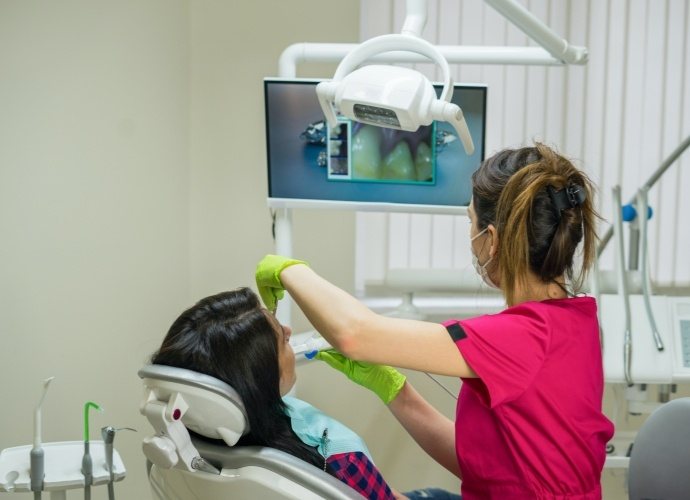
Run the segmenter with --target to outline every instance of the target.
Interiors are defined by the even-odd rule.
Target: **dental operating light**
[[[474,144],[462,111],[458,105],[451,102],[453,87],[448,62],[432,44],[412,34],[391,34],[370,39],[351,51],[340,63],[332,80],[319,83],[315,89],[324,114],[330,126],[334,127],[338,124],[337,109],[345,117],[357,122],[406,131],[416,131],[421,125],[430,125],[434,120],[445,121],[452,125],[461,141],[466,153],[471,156],[474,152]],[[419,72],[407,68],[385,65],[375,65],[359,66],[372,57],[381,53],[399,51],[418,53],[434,61],[443,71],[443,89],[439,99],[429,80]]]

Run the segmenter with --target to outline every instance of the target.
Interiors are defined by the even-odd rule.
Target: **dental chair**
[[[145,388],[145,396],[140,409],[154,428],[155,434],[143,440],[143,451],[147,458],[148,475],[153,498],[158,500],[293,499],[305,500],[316,499],[351,500],[362,498],[357,492],[327,473],[291,455],[273,448],[235,446],[240,437],[249,430],[243,403],[233,388],[218,379],[189,370],[159,365],[148,365],[138,372]]]
[[[630,458],[629,469],[628,488],[630,500],[687,500],[690,496],[690,398],[679,398],[666,403],[651,414],[641,427],[634,442]]]

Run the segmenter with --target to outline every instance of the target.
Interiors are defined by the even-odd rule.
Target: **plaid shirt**
[[[390,488],[383,478],[380,472],[364,453],[360,452],[351,452],[333,455],[328,457],[327,462],[330,467],[334,472],[336,477],[348,485],[366,498],[378,500],[387,500],[395,498]]]

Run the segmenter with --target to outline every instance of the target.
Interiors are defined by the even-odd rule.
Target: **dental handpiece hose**
[[[89,401],[84,406],[84,454],[82,460],[82,473],[84,476],[84,496],[85,500],[91,500],[91,486],[93,483],[93,465],[90,453],[89,432],[89,409],[93,408],[97,410],[102,411],[101,407],[97,404]]]
[[[115,429],[111,426],[108,426],[101,429],[102,436],[105,446],[105,450],[106,466],[109,473],[109,480],[107,485],[108,489],[108,496],[109,500],[114,500],[114,487],[113,483],[114,479],[113,466],[113,445],[115,433]]]
[[[31,489],[34,493],[34,500],[42,500],[43,481],[45,473],[44,466],[44,451],[39,442],[37,446],[36,441],[30,452],[30,473]],[[35,415],[38,422],[36,425],[40,428],[40,415]]]
[[[44,452],[42,448],[34,448],[30,452],[31,489],[34,493],[34,500],[41,500],[42,494],[44,473]]]
[[[85,494],[84,496],[85,500],[91,500],[91,491],[90,489],[93,482],[92,467],[92,460],[90,454],[90,444],[87,440],[84,443],[84,453],[82,461],[82,472],[85,478],[85,487],[84,485]]]
[[[114,438],[117,431],[125,430],[136,431],[135,429],[126,427],[117,429],[111,426],[106,426],[101,429],[101,433],[105,448],[105,456],[106,466],[109,473],[109,480],[107,484],[108,494],[109,500],[114,500],[114,470],[113,466],[114,444]]]

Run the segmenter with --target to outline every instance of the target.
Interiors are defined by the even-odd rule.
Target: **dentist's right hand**
[[[293,259],[287,257],[268,254],[257,265],[255,276],[257,287],[260,295],[267,309],[275,313],[277,305],[277,301],[283,298],[284,294],[284,288],[280,279],[280,273],[286,268],[292,265],[299,264],[308,265],[304,261]]]
[[[315,358],[324,361],[332,367],[346,375],[349,379],[373,392],[387,405],[395,399],[405,384],[406,376],[390,366],[374,364],[352,360],[335,350],[331,349],[318,352]]]

